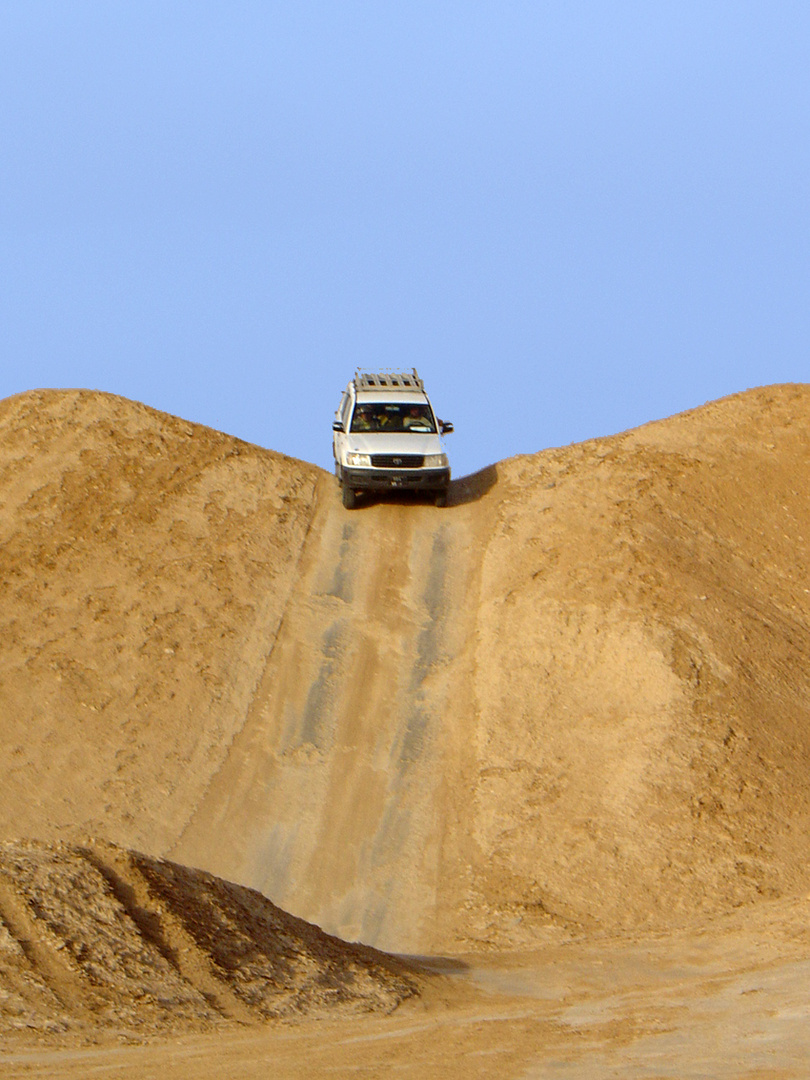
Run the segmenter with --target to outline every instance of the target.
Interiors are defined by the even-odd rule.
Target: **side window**
[[[344,426],[344,430],[348,431],[348,425],[350,405],[350,399],[348,394],[344,393],[342,399],[340,409],[340,418]]]

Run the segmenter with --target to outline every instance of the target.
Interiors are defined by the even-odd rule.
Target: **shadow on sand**
[[[465,974],[469,970],[469,965],[459,958],[436,955],[408,954],[393,954],[398,959],[407,965],[430,974],[451,975]]]
[[[494,487],[498,480],[497,466],[493,464],[482,469],[477,472],[452,481],[449,487],[447,505],[452,506],[461,505],[479,500]]]
[[[451,507],[459,506],[479,500],[497,483],[497,465],[491,465],[473,474],[451,481],[448,491],[446,506]],[[393,489],[385,492],[361,493],[359,506],[381,503],[404,503],[423,504],[433,502],[433,497],[426,493]]]

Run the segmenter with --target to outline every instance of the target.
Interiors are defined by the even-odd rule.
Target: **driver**
[[[420,427],[425,428],[429,425],[427,419],[422,409],[418,406],[410,406],[409,411],[403,421],[403,426],[406,430],[412,427]]]

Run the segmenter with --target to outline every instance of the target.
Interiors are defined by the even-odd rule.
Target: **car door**
[[[342,396],[337,415],[337,419],[343,424],[343,431],[333,431],[333,453],[337,467],[342,463],[344,456],[349,420],[351,412],[351,399],[348,393],[344,392]]]

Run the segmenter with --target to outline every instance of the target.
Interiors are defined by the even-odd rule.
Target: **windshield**
[[[374,403],[362,402],[355,407],[351,423],[351,432],[394,432],[435,433],[436,429],[431,409],[428,404],[392,403]]]

